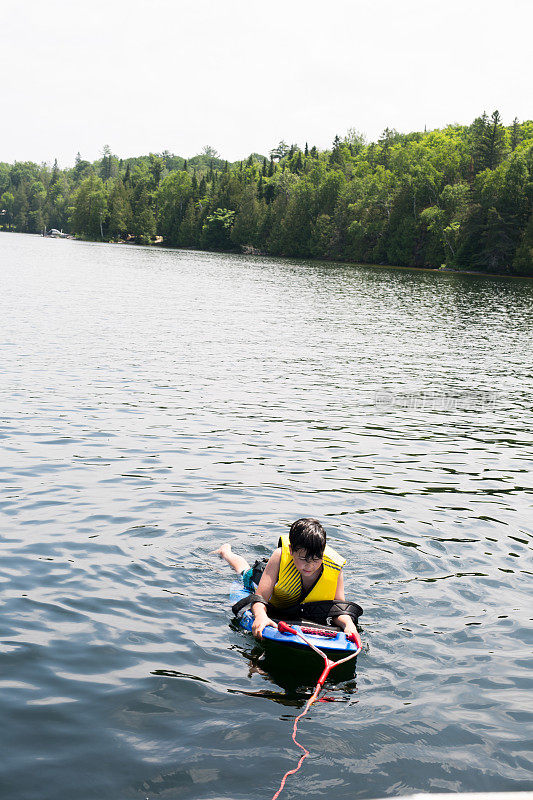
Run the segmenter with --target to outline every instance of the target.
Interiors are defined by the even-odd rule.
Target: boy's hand
[[[341,626],[346,636],[351,636],[355,637],[355,641],[360,645],[360,637],[357,630],[356,626],[352,618],[347,615],[340,615],[334,622],[340,626]]]
[[[252,627],[252,632],[254,636],[258,639],[262,639],[262,632],[265,627],[270,625],[277,628],[277,625],[265,614],[259,618],[255,617]]]
[[[346,627],[344,631],[347,638],[356,644],[357,647],[361,648],[362,644],[360,636],[354,624],[352,631],[347,628]]]
[[[356,632],[346,635],[346,638],[354,643],[360,649],[362,649],[362,643],[359,634]]]
[[[349,624],[348,622],[344,627],[344,632],[346,636],[352,635],[356,635],[356,639],[358,635],[357,629],[355,625],[351,620]]]

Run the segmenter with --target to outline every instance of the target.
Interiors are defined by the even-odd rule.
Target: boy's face
[[[306,577],[310,577],[318,572],[322,566],[323,561],[322,557],[314,557],[308,556],[307,551],[303,550],[304,549],[294,551],[291,547],[290,550],[291,554],[296,567],[301,575],[305,575]]]

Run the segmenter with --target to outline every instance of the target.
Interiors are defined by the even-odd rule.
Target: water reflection
[[[300,706],[305,703],[312,692],[324,667],[324,661],[310,650],[299,650],[266,642],[251,649],[235,645],[234,648],[248,661],[248,676],[258,675],[270,684],[274,683],[285,691],[283,695],[270,689],[259,690],[254,692],[246,691],[250,696],[259,696],[271,699],[286,705]],[[356,691],[355,675],[357,658],[333,669],[328,677],[324,690],[326,695],[335,688],[342,688],[346,700],[346,693],[351,694]],[[341,698],[329,696],[328,700],[337,700]]]

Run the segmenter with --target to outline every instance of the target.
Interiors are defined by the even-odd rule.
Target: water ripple
[[[331,678],[326,694],[336,702],[315,705],[300,734],[313,755],[286,794],[333,795],[339,800],[426,791],[518,790],[531,788],[531,612],[531,363],[533,290],[530,282],[148,249],[117,247],[3,234],[2,355],[0,430],[1,595],[2,794],[15,800],[154,798],[269,798],[298,755],[289,737],[293,719],[314,686],[321,664],[264,651],[228,621],[228,569],[210,551],[224,540],[251,560],[267,556],[290,521],[304,514],[322,518],[333,545],[347,557],[347,589],[365,608],[361,629],[365,646],[356,666]]]

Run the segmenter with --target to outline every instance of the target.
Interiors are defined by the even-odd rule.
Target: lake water
[[[289,779],[282,797],[348,800],[423,791],[519,790],[532,788],[532,518],[531,514],[533,281],[84,243],[0,234],[1,438],[0,796],[9,800],[143,800],[147,798],[269,800],[300,754],[289,735],[320,671],[316,661],[264,652],[249,636],[233,627],[227,601],[231,571],[209,551],[225,540],[250,560],[267,555],[297,516],[316,516],[325,524],[332,545],[347,558],[346,593],[366,609],[360,625],[365,646],[355,669],[332,678],[325,693],[338,702],[316,704],[299,726],[299,740],[312,752],[298,775]]]

